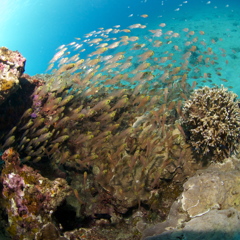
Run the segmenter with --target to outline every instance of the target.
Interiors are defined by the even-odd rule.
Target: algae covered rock
[[[233,207],[239,211],[240,211],[240,179],[239,164],[239,160],[235,159],[229,159],[223,164],[215,164],[211,165],[208,169],[202,171],[200,170],[183,185],[184,189],[181,200],[183,210],[187,212],[190,217],[193,217],[201,215],[213,209],[227,209]]]
[[[22,74],[24,72],[24,68],[26,59],[17,51],[12,51],[4,47],[1,47],[0,50],[0,104],[6,100],[9,96],[19,88],[19,78]]]
[[[25,165],[21,165],[18,153],[11,148],[6,150],[2,155],[2,159],[5,163],[1,176],[3,186],[2,195],[4,199],[4,203],[8,216],[9,225],[7,229],[10,235],[15,239],[21,239],[30,240],[34,239],[35,234],[41,230],[44,224],[51,222],[51,216],[57,208],[71,191],[70,187],[67,184],[66,180],[58,178],[53,181],[43,177],[36,171]]]

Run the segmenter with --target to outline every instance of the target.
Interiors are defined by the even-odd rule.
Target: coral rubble
[[[221,161],[225,158],[230,156],[231,153],[236,149],[240,132],[240,115],[239,102],[235,93],[227,91],[223,86],[219,88],[217,87],[211,88],[205,87],[195,90],[190,99],[185,102],[183,109],[183,115],[182,122],[189,134],[189,142],[197,153],[200,153],[200,157],[203,157],[217,161]]]

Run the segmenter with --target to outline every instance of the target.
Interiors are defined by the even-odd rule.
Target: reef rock
[[[0,50],[0,104],[6,100],[9,96],[19,88],[19,78],[22,74],[24,71],[25,63],[26,59],[17,51],[12,51],[4,47],[1,47]]]
[[[238,239],[240,235],[240,212],[233,208],[223,210],[212,210],[204,215],[203,216],[194,218],[187,222],[184,228],[179,230],[173,230],[167,231],[159,235],[154,237],[147,238],[145,239],[152,240],[175,240],[179,239],[190,240],[194,239],[195,240],[217,240],[221,239],[221,240],[225,239],[230,240]]]
[[[239,172],[240,165],[239,160],[232,158],[228,158],[224,164],[213,164],[207,169],[203,171],[199,170],[196,175],[188,180],[184,185],[184,190],[182,194],[180,202],[182,203],[183,210],[187,212],[190,217],[194,217],[202,215],[212,209],[228,209],[229,207],[233,207],[240,211],[240,170]]]
[[[8,216],[9,225],[7,230],[12,237],[17,240],[18,239],[32,240],[37,232],[41,231],[42,227],[51,221],[51,216],[57,208],[71,191],[71,190],[64,179],[58,178],[53,181],[43,177],[30,167],[20,164],[20,160],[17,152],[10,148],[3,153],[2,158],[5,162],[1,176],[3,186],[2,195],[4,199],[4,203]]]
[[[215,163],[211,165],[206,169],[202,170],[198,170],[196,174],[183,184],[184,190],[178,199],[172,206],[167,220],[144,230],[143,238],[148,240],[163,239],[230,239],[234,239],[235,234],[240,234],[239,222],[240,206],[240,170],[240,162],[237,158],[233,157],[231,158],[225,159],[224,163]]]

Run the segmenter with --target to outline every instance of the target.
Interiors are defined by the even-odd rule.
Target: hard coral
[[[203,88],[195,90],[189,100],[185,102],[183,109],[183,116],[182,121],[184,128],[189,132],[189,142],[197,153],[200,153],[200,156],[205,157],[209,157],[215,161],[221,161],[225,158],[230,156],[230,154],[235,150],[239,137],[240,127],[239,103],[236,99],[237,95],[232,92],[227,91],[227,89],[223,87],[219,88],[217,87],[212,88],[204,87]]]

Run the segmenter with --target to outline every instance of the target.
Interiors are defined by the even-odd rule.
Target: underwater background
[[[236,239],[240,234],[240,168],[239,164],[240,108],[239,96],[240,58],[239,31],[240,2],[231,0],[191,0],[187,1],[169,0],[129,0],[117,1],[103,0],[37,1],[0,0],[0,157],[1,178],[0,217],[0,239],[44,240],[93,239],[104,240],[123,239],[166,239],[154,235],[175,231],[179,234],[179,239],[207,239],[211,235],[215,239]],[[194,225],[195,218],[201,222]],[[216,229],[214,224],[219,221]]]

